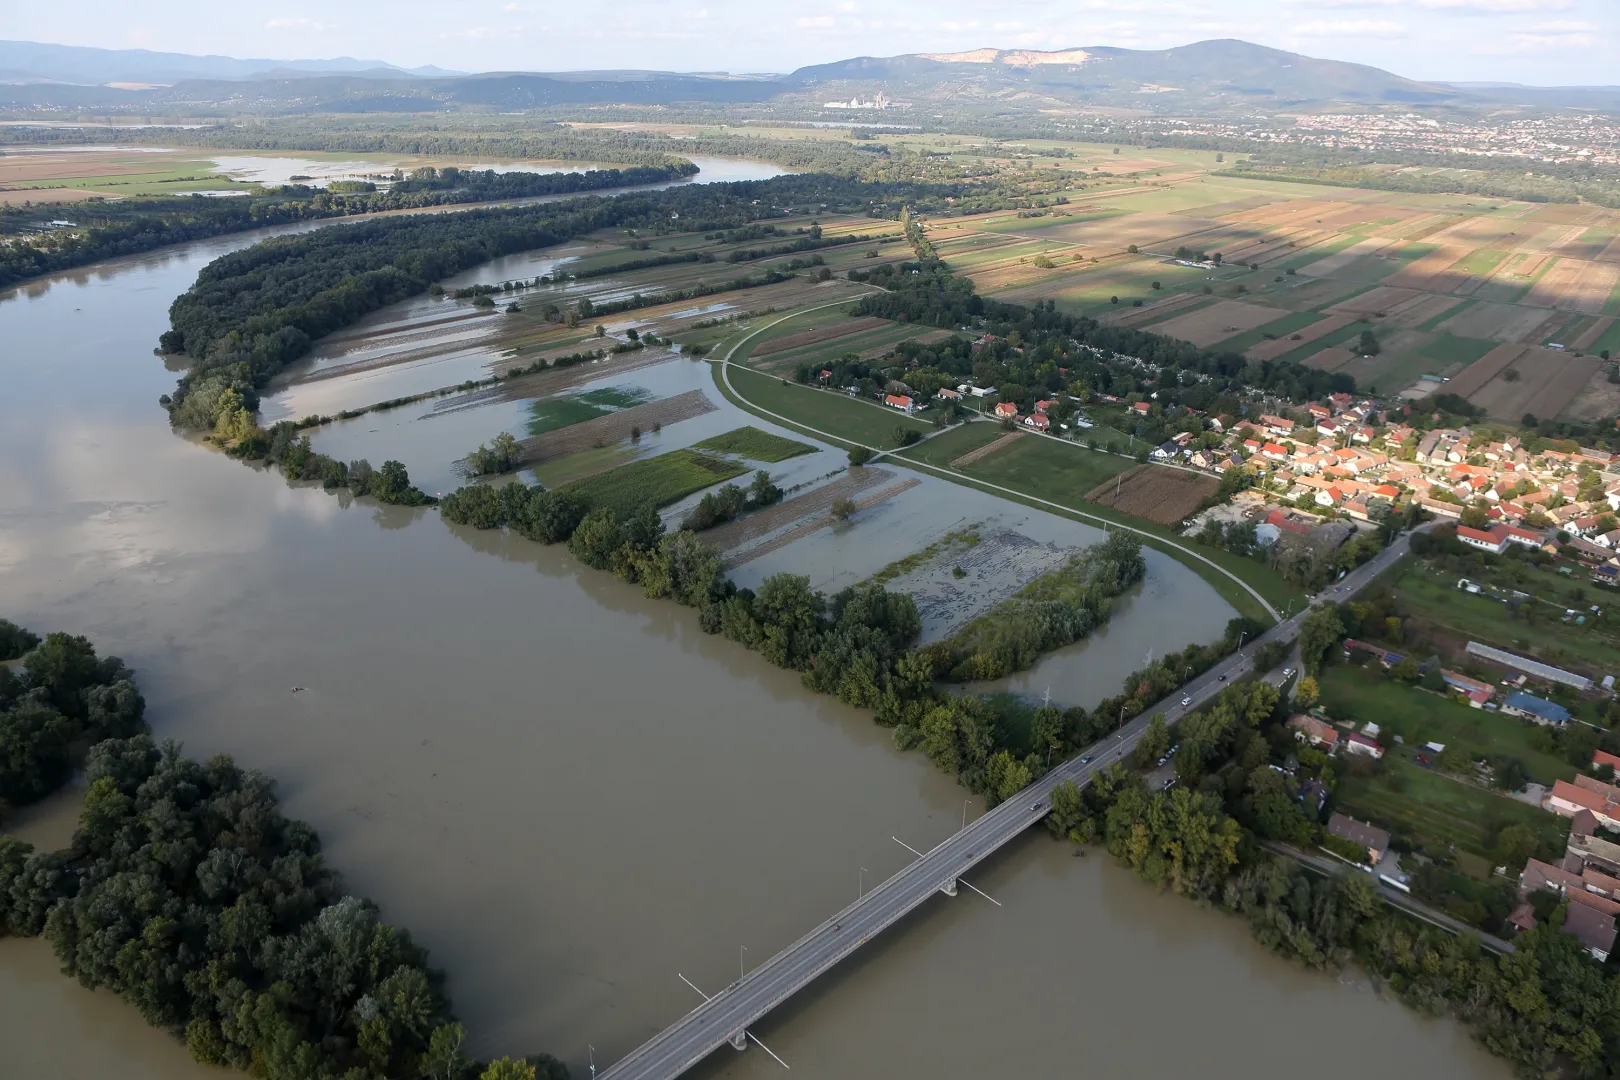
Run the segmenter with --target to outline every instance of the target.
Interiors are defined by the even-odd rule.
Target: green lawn
[[[1471,275],[1482,277],[1492,272],[1508,256],[1505,251],[1493,249],[1480,249],[1471,253],[1452,268]]]
[[[636,461],[571,483],[567,487],[583,496],[592,507],[605,506],[626,517],[646,503],[662,507],[700,490],[733,478],[747,471],[741,464],[686,449]]]
[[[803,454],[815,452],[815,447],[766,432],[750,425],[742,427],[695,444],[696,449],[733,454],[756,461],[775,463]]]
[[[923,443],[900,452],[901,456],[944,468],[948,467],[951,461],[1000,438],[1006,434],[996,422],[974,422],[959,425]]]
[[[824,433],[845,441],[881,448],[898,445],[897,430],[912,430],[924,434],[934,430],[932,425],[887,408],[837,392],[818,389],[783,380],[732,365],[729,369],[730,384],[739,396],[763,410],[799,423],[814,432]],[[716,379],[720,378],[720,367],[715,367]]]
[[[1386,733],[1379,740],[1390,747],[1389,735],[1400,734],[1409,750],[1430,742],[1462,745],[1472,758],[1489,757],[1518,758],[1535,781],[1549,785],[1556,779],[1571,779],[1577,770],[1562,759],[1536,748],[1530,740],[1536,731],[1531,724],[1497,712],[1465,706],[1438,694],[1417,689],[1363,668],[1341,665],[1327,668],[1320,678],[1321,700],[1333,717],[1377,722]]]
[[[1538,835],[1542,849],[1538,854],[1549,856],[1562,850],[1568,831],[1568,820],[1528,804],[1420,767],[1406,758],[1388,754],[1379,775],[1370,778],[1346,777],[1335,790],[1335,808],[1356,818],[1369,820],[1421,845],[1427,851],[1442,852],[1454,843],[1460,852],[1475,854],[1494,864],[1491,846],[1502,826],[1523,823]]]
[[[1418,618],[1442,627],[1459,637],[1469,638],[1541,659],[1549,663],[1608,673],[1620,672],[1620,652],[1611,639],[1589,627],[1562,623],[1562,609],[1527,601],[1516,619],[1509,605],[1483,594],[1471,594],[1455,588],[1456,579],[1413,568],[1395,583],[1403,607]],[[1532,614],[1533,623],[1527,621],[1524,614]]]

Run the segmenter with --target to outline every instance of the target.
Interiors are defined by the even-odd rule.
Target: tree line
[[[78,228],[52,230],[30,236],[24,241],[0,245],[0,287],[46,274],[169,245],[233,233],[306,221],[400,210],[602,190],[683,179],[698,171],[689,161],[575,173],[492,172],[460,172],[455,187],[407,188],[343,194],[297,185],[283,186],[266,194],[227,199],[193,196],[105,202],[96,199],[73,207]]]
[[[778,666],[799,672],[805,687],[875,713],[875,722],[893,729],[897,747],[918,749],[971,790],[994,801],[1010,797],[1045,772],[1052,752],[1086,745],[1114,725],[1109,717],[1080,708],[1042,710],[1031,735],[977,698],[943,692],[934,685],[974,655],[948,642],[917,648],[922,623],[912,598],[871,583],[847,588],[830,597],[814,590],[805,576],[782,572],[765,580],[757,590],[738,587],[725,576],[719,556],[693,529],[740,501],[744,509],[775,493],[761,473],[749,493],[717,494],[707,511],[701,502],[678,531],[668,532],[650,504],[625,518],[588,502],[567,486],[552,490],[520,483],[463,486],[438,504],[445,520],[482,529],[508,528],[542,544],[564,543],[585,564],[639,584],[650,598],[667,598],[697,610],[699,628],[745,645]],[[1105,594],[1137,580],[1142,572],[1139,542],[1119,532],[1086,552],[1061,583],[1047,583],[1019,603],[1040,607],[1043,617],[1068,629],[1006,635],[1026,664],[1042,641],[1050,649],[1075,639],[1064,635],[1082,624],[1089,630],[1108,618]]]
[[[136,1008],[147,1022],[183,1040],[194,1059],[277,1080],[359,1080],[542,1076],[562,1080],[568,1071],[550,1056],[483,1066],[464,1051],[465,1029],[453,1019],[443,980],[405,930],[382,923],[374,903],[351,895],[322,858],[319,838],[308,824],[282,816],[271,779],[219,755],[203,763],[184,756],[176,743],[157,744],[145,730],[144,702],[127,667],[117,657],[100,657],[89,640],[57,632],[40,639],[0,619],[0,643],[23,650],[21,674],[0,667],[0,793],[19,804],[56,791],[81,764],[87,790],[78,828],[68,849],[48,852],[0,835],[0,936],[45,937],[65,973],[89,988],[111,991]]]

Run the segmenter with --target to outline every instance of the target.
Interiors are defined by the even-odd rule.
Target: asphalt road
[[[991,810],[679,1020],[603,1072],[600,1080],[667,1080],[678,1076],[894,923],[924,903],[1049,812],[1051,789],[1068,780],[1084,786],[1095,772],[1131,754],[1153,715],[1163,712],[1172,722],[1187,712],[1198,709],[1251,667],[1254,649],[1270,641],[1294,642],[1310,604],[1173,694],[1154,705],[1078,757],[1068,760],[1013,798]],[[1408,551],[1405,534],[1374,558],[1313,598],[1313,604],[1346,600]]]

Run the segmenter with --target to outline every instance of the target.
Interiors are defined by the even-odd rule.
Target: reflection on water
[[[677,972],[714,991],[730,982],[740,944],[755,961],[788,943],[855,893],[910,859],[890,836],[926,848],[959,826],[964,795],[919,755],[893,752],[887,731],[733,644],[700,633],[693,613],[579,566],[565,550],[448,526],[432,511],[374,507],[247,468],[169,431],[155,401],[174,381],[151,351],[171,301],[210,258],[253,239],[236,236],[124,260],[13,291],[0,307],[8,344],[0,364],[0,613],[37,629],[83,632],[136,667],[157,732],[200,756],[226,751],[278,778],[288,811],[320,829],[329,861],[433,951],[481,1054],[554,1051],[583,1076],[587,1043],[610,1061],[695,1003]],[[761,1029],[800,1075],[980,1077],[991,1071],[1072,1072],[1078,1046],[1101,1073],[1148,1077],[1193,1070],[1261,1077],[1361,1075],[1357,1054],[1320,1054],[1324,1017],[1378,1050],[1385,1074],[1506,1077],[1447,1025],[1428,1024],[1359,990],[1277,964],[1244,938],[1243,928],[1032,836],[986,869],[978,883],[1008,906],[944,897]],[[63,980],[40,941],[0,944],[0,1072],[25,1076],[203,1078],[177,1042],[144,1028],[134,1010]],[[1173,640],[1185,605],[1148,591],[1122,614]],[[760,1055],[724,1053],[705,1068],[740,1076],[775,1068]],[[29,826],[60,834],[68,804]],[[1162,1038],[1169,1017],[1192,1037]]]

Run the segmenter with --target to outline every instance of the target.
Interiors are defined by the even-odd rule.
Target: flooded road
[[[37,630],[83,632],[136,667],[158,737],[180,739],[194,756],[225,752],[278,778],[287,811],[319,828],[329,862],[430,949],[481,1054],[554,1052],[584,1077],[589,1045],[608,1062],[695,1003],[679,973],[711,993],[766,956],[910,858],[891,836],[924,848],[960,825],[964,793],[917,754],[895,753],[887,731],[735,645],[698,632],[695,614],[577,565],[565,550],[446,526],[434,512],[357,504],[250,469],[171,433],[156,402],[175,378],[151,352],[171,301],[208,261],[244,241],[228,237],[36,283],[0,301],[0,613]],[[1383,1076],[1507,1077],[1451,1025],[1426,1022],[1356,986],[1301,972],[1263,953],[1240,924],[1153,891],[1110,864],[1031,836],[974,879],[1006,906],[942,896],[870,952],[773,1017],[760,1033],[804,1077],[931,1075],[952,1080],[1018,1071],[1159,1077],[1177,1070],[1267,1078],[1364,1076],[1361,1051],[1322,1055],[1323,1025],[1356,1031]],[[0,941],[0,1075],[188,1080],[224,1075],[190,1063],[181,1045],[145,1027],[132,1008],[63,980],[41,941]],[[1151,581],[1118,628],[1175,638],[1178,588],[1156,595]],[[1081,651],[1067,684],[1076,696],[1114,693],[1124,660]],[[25,818],[23,834],[58,844],[72,825],[69,798]],[[762,1054],[723,1052],[699,1074],[755,1077],[780,1069]]]

